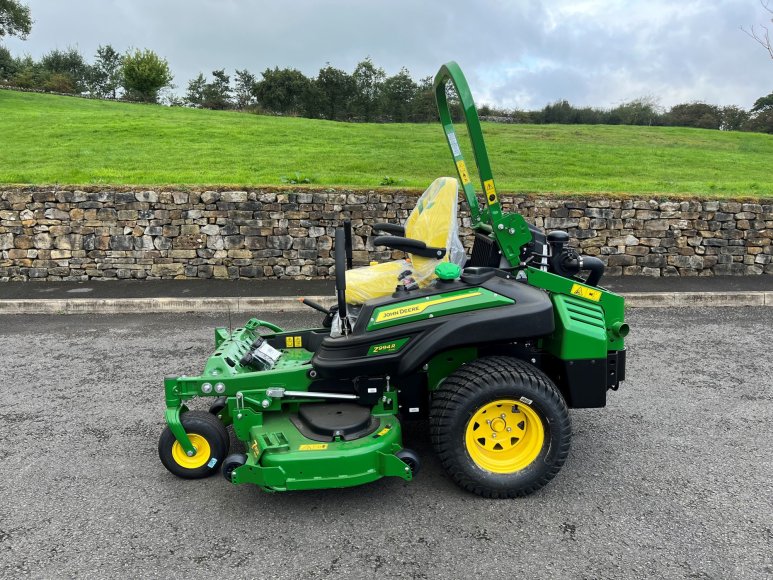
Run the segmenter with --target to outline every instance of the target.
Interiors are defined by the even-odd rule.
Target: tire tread
[[[544,486],[559,472],[569,453],[571,438],[571,422],[566,404],[561,394],[546,375],[535,367],[521,360],[504,356],[492,356],[478,359],[459,368],[446,379],[432,397],[430,416],[430,429],[432,443],[442,464],[452,479],[463,489],[487,498],[504,498],[521,497],[531,494]],[[544,471],[529,485],[510,490],[494,488],[469,476],[457,462],[458,449],[452,424],[458,421],[466,402],[488,386],[493,385],[530,385],[550,405],[554,405],[558,413],[558,433],[565,434],[557,443],[554,459]],[[487,377],[484,384],[481,377]]]

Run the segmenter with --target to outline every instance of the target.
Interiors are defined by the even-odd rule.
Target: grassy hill
[[[279,184],[283,178],[299,174],[315,184],[378,187],[387,175],[400,186],[424,188],[436,176],[453,174],[454,168],[439,124],[355,124],[109,102],[0,90],[0,183],[27,184],[256,185]],[[511,192],[632,193],[675,193],[721,196],[773,197],[773,135],[659,127],[483,124],[498,189]]]

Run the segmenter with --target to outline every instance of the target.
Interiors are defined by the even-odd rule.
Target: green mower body
[[[269,491],[348,487],[391,476],[412,480],[420,465],[419,457],[403,445],[401,421],[429,418],[434,445],[449,475],[465,489],[491,498],[524,495],[539,489],[557,473],[569,450],[570,425],[567,408],[604,407],[608,390],[616,390],[625,376],[625,325],[623,298],[598,286],[600,263],[571,249],[563,232],[546,235],[527,224],[520,214],[501,211],[474,103],[462,72],[451,62],[437,73],[436,91],[441,120],[472,217],[475,243],[465,269],[441,260],[435,281],[424,287],[397,286],[393,294],[364,302],[355,318],[346,314],[344,274],[351,255],[350,234],[343,228],[335,235],[339,333],[331,333],[331,310],[320,328],[288,331],[255,318],[233,331],[215,329],[215,349],[200,376],[165,378],[167,426],[158,445],[163,464],[179,477],[198,478],[220,470],[232,484],[251,483]],[[479,204],[454,129],[445,91],[448,80],[455,86],[465,117],[484,194]],[[188,411],[186,401],[199,397],[211,397],[210,413]],[[229,425],[245,450],[229,456]]]

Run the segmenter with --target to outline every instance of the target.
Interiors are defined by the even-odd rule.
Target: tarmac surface
[[[103,298],[107,299],[168,297],[173,298],[252,297],[314,296],[333,295],[335,286],[332,280],[257,279],[253,280],[126,280],[41,282],[37,281],[0,283],[0,300],[25,299],[60,299]],[[758,275],[758,276],[658,277],[637,276],[605,277],[601,285],[617,293],[633,292],[731,292],[735,293],[773,291],[773,275]]]
[[[773,578],[773,393],[770,351],[773,308],[632,309],[627,378],[618,392],[610,392],[606,409],[572,410],[573,444],[568,461],[554,481],[533,496],[518,500],[485,500],[462,491],[446,478],[430,447],[426,422],[407,426],[405,442],[423,457],[422,471],[412,483],[387,478],[357,489],[268,494],[250,486],[231,486],[218,476],[196,481],[177,480],[159,464],[156,446],[163,424],[163,375],[199,373],[212,347],[214,326],[228,326],[227,314],[147,315],[0,316],[0,573],[0,577],[317,578]],[[260,312],[261,317],[290,328],[317,324],[315,313],[271,314]],[[247,318],[233,317],[234,326]]]
[[[327,306],[334,303],[334,282],[327,280],[270,280],[125,280],[74,282],[0,282],[0,314],[131,314],[136,312],[157,313],[215,313],[220,312],[247,313],[259,310],[277,312],[304,312],[307,308],[297,301],[302,296]],[[611,277],[602,281],[605,287],[624,296],[628,308],[653,307],[742,307],[773,306],[773,275],[756,276],[688,277]]]

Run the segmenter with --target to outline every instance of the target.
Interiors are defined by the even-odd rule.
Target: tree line
[[[352,74],[327,64],[312,78],[293,68],[267,68],[259,79],[247,70],[236,70],[233,80],[223,69],[213,71],[209,79],[201,73],[188,82],[184,97],[168,92],[165,96],[165,104],[213,109],[233,109],[253,112],[345,121],[380,122],[431,122],[437,120],[431,76],[415,81],[405,67],[391,77],[367,58],[357,64]],[[0,43],[0,84],[59,93],[88,94],[101,98],[157,103],[164,89],[173,89],[173,78],[167,61],[150,50],[132,50],[121,54],[110,45],[98,47],[93,63],[88,63],[77,49],[52,50],[37,61],[28,56],[15,57]],[[758,99],[749,111],[736,106],[721,107],[701,102],[682,103],[665,110],[651,99],[637,99],[610,109],[589,107],[577,108],[564,99],[554,102],[537,111],[507,110],[484,105],[478,109],[483,118],[502,122],[525,123],[664,125],[726,130],[743,130],[773,133],[773,97],[773,93]],[[0,41],[6,35],[25,39],[33,24],[29,8],[18,0],[0,0]],[[747,33],[773,55],[768,27],[753,27]],[[450,93],[451,114],[459,121],[462,112]],[[769,0],[760,0],[763,7],[773,15]]]
[[[437,114],[431,76],[415,81],[406,67],[390,77],[368,57],[358,63],[351,73],[327,64],[315,76],[310,77],[293,68],[266,68],[259,77],[247,70],[236,70],[232,77],[224,69],[214,70],[208,77],[201,73],[187,83],[183,96],[171,92],[173,78],[167,61],[150,50],[133,50],[122,53],[108,45],[99,47],[91,64],[74,48],[52,50],[36,61],[29,56],[15,57],[0,45],[0,84],[59,93],[88,94],[101,98],[157,103],[163,97],[165,104],[220,110],[238,110],[257,113],[360,122],[436,122]],[[486,120],[513,123],[548,124],[595,124],[675,126],[725,130],[741,130],[773,133],[773,93],[757,100],[749,111],[736,106],[719,106],[701,102],[681,103],[664,110],[652,99],[637,99],[609,109],[574,106],[566,100],[560,100],[533,111],[503,109],[485,105],[479,107],[479,113]],[[451,98],[452,110],[457,120],[461,118],[461,111]]]
[[[592,124],[687,127],[709,129],[751,131],[773,133],[773,93],[758,99],[749,111],[735,105],[719,106],[702,102],[681,103],[666,109],[658,106],[653,99],[636,99],[609,109],[603,109],[591,107],[576,107],[564,99],[551,103],[537,111],[500,110],[485,105],[479,108],[479,114],[485,119],[514,123],[549,124]]]
[[[343,121],[378,122],[428,122],[437,120],[432,76],[415,81],[404,67],[394,76],[387,76],[382,68],[376,67],[369,57],[357,64],[352,74],[328,64],[314,77],[308,77],[299,70],[290,68],[268,68],[262,72],[259,79],[248,70],[235,70],[234,83],[224,69],[213,71],[210,78],[201,73],[189,82],[181,103],[189,106],[213,109],[238,109],[264,113]]]
[[[98,47],[93,63],[88,63],[76,48],[51,50],[36,61],[31,56],[13,57],[6,47],[0,46],[0,83],[21,88],[68,94],[82,94],[87,93],[100,98],[147,102],[155,103],[159,101],[160,91],[171,84],[172,76],[167,61],[152,51],[135,49],[122,54],[109,45]]]

